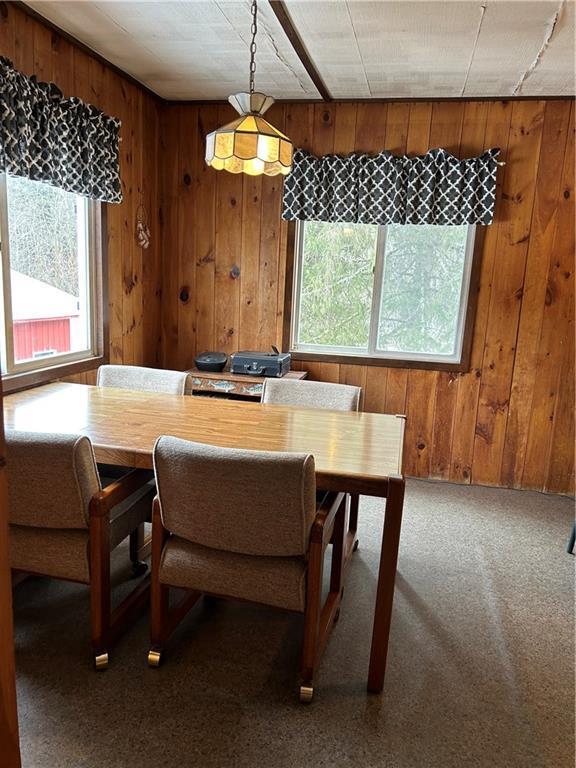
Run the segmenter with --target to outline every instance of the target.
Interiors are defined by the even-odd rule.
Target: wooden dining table
[[[236,448],[311,453],[315,458],[317,485],[319,489],[385,498],[383,529],[367,687],[370,692],[380,692],[383,687],[389,639],[405,485],[402,470],[403,443],[405,418],[401,416],[356,412],[344,412],[225,400],[202,397],[149,393],[68,383],[54,383],[5,396],[4,401],[5,430],[85,434],[92,440],[97,462],[123,466],[152,468],[154,443],[160,435],[171,435],[203,443]]]

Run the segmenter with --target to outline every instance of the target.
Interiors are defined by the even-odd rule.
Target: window
[[[15,375],[93,358],[101,353],[102,322],[99,236],[100,228],[99,205],[79,195],[24,178],[2,175],[0,179],[0,223],[3,290],[2,294],[0,348],[3,375]]]
[[[324,355],[369,358],[420,363],[425,365],[446,364],[456,367],[461,365],[468,341],[465,337],[473,263],[475,226],[438,226],[346,224],[309,221],[297,223],[291,347],[297,358]]]

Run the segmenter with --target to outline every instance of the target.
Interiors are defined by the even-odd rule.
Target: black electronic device
[[[273,347],[271,352],[249,351],[241,351],[233,353],[230,357],[231,361],[231,365],[230,369],[231,373],[267,377],[281,377],[290,371],[290,365],[291,357],[290,353],[285,353],[279,352],[277,348]]]
[[[195,364],[199,371],[210,372],[221,372],[224,368],[228,359],[226,353],[216,352],[205,352],[195,356]]]

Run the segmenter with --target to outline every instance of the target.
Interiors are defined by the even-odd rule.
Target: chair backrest
[[[74,529],[86,529],[89,523],[89,503],[92,497],[101,490],[92,444],[88,437],[76,434],[31,433],[6,431],[9,508],[9,520],[11,524],[43,528]]]
[[[262,394],[262,403],[296,406],[331,410],[350,411],[359,411],[362,388],[354,386],[341,384],[301,380],[267,378],[264,382]]]
[[[188,378],[187,372],[158,369],[137,366],[111,365],[103,365],[98,369],[97,384],[103,387],[113,387],[140,391],[184,395]]]
[[[304,454],[240,450],[195,443],[163,435],[155,444],[154,463],[163,523],[167,529],[178,536],[207,547],[250,555],[275,556],[302,556],[308,551],[310,529],[315,517],[315,468],[313,456]]]

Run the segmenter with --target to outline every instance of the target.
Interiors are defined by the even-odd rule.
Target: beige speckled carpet
[[[365,689],[381,521],[379,501],[362,499],[359,549],[350,567],[341,618],[330,641],[319,676],[316,699],[310,707],[298,704],[296,692],[300,618],[265,608],[215,601],[189,615],[175,636],[164,666],[157,671],[146,668],[147,625],[144,617],[118,644],[106,672],[93,672],[88,657],[88,589],[38,578],[28,579],[15,590],[15,608],[19,705],[24,768],[203,768],[414,767],[502,766],[506,768],[573,767],[573,666],[573,558],[565,552],[573,514],[573,501],[539,494],[412,481],[408,483],[386,684],[383,696],[368,696]]]

